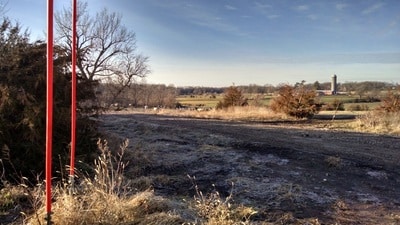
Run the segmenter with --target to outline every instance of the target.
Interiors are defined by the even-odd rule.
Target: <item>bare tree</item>
[[[9,1],[1,0],[0,1],[0,15],[3,14],[4,15],[6,11],[6,9],[5,8],[8,2]]]
[[[125,56],[125,60],[121,60],[118,64],[114,65],[112,70],[115,71],[113,76],[107,77],[106,82],[114,85],[110,85],[111,89],[109,90],[112,96],[112,102],[116,101],[123,91],[124,91],[131,87],[132,84],[137,83],[137,78],[142,78],[150,72],[146,64],[149,58],[140,55],[133,57],[127,53]]]
[[[135,33],[127,29],[122,23],[122,16],[114,12],[109,12],[106,8],[99,12],[92,18],[88,12],[88,7],[87,3],[78,3],[77,34],[77,60],[78,78],[87,83],[92,83],[101,80],[106,80],[106,82],[113,82],[120,85],[120,89],[114,92],[116,98],[123,90],[131,85],[135,78],[144,78],[150,71],[147,64],[149,58],[137,53],[136,38]],[[57,43],[71,53],[71,9],[64,9],[55,15],[57,35]]]

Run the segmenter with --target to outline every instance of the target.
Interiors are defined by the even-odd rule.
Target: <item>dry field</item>
[[[231,196],[235,204],[249,206],[258,212],[250,218],[252,224],[400,224],[400,154],[400,138],[396,136],[371,134],[347,131],[333,127],[330,121],[303,121],[291,122],[283,118],[274,121],[252,122],[243,122],[212,119],[204,119],[140,113],[114,114],[101,115],[102,130],[108,133],[109,141],[115,144],[124,139],[130,139],[129,153],[130,162],[124,174],[133,180],[138,191],[152,188],[157,195],[182,203],[190,202],[197,193],[196,188],[204,193],[212,193],[217,190],[222,198]],[[185,212],[175,211],[185,218]],[[345,127],[348,121],[340,123]]]

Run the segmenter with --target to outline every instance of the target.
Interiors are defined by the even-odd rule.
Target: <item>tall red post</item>
[[[76,35],[77,31],[76,32],[77,9],[77,0],[72,0],[72,44],[71,53],[72,61],[71,65],[72,69],[72,74],[71,85],[72,89],[71,94],[72,92],[71,100],[72,98],[71,107],[71,135],[70,170],[70,177],[71,189],[73,189],[74,183],[75,158],[76,142],[76,97],[77,84],[76,77],[76,71],[77,45]]]
[[[52,202],[51,200],[52,192],[51,194],[52,182],[52,142],[53,120],[53,0],[48,0],[47,3],[47,82],[46,97],[47,101],[46,110],[46,161],[45,167],[46,171],[45,173],[46,185],[45,187],[46,191],[46,201],[47,223],[51,225],[51,206]]]

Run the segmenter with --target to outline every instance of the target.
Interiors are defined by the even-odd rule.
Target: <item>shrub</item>
[[[386,95],[382,100],[382,102],[380,106],[377,108],[380,110],[382,110],[386,112],[400,112],[400,89],[400,85],[397,89],[399,90],[397,93],[392,90],[389,90]]]
[[[319,111],[319,108],[315,101],[316,93],[314,90],[306,88],[303,82],[294,86],[284,85],[279,88],[278,95],[274,98],[273,98],[270,106],[273,111],[278,112],[284,113],[290,116],[298,118],[306,118],[304,117],[310,118]]]
[[[228,88],[227,88],[224,93],[224,97],[222,101],[219,101],[216,107],[218,109],[227,108],[237,106],[244,106],[248,105],[247,100],[248,99],[245,99],[241,91],[238,87],[232,86]]]

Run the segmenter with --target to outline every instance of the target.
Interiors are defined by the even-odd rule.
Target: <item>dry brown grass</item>
[[[379,133],[389,134],[400,135],[400,112],[391,112],[377,111],[373,111],[360,116],[359,116],[355,122],[353,122],[353,126],[356,130],[364,132]]]
[[[397,210],[389,210],[384,206],[380,204],[368,203],[353,203],[338,199],[332,207],[333,211],[333,217],[335,221],[334,225],[335,224],[351,225],[356,224],[374,225],[376,224],[395,225],[400,224],[400,212]]]
[[[258,212],[252,208],[241,205],[235,205],[231,204],[232,200],[232,193],[225,198],[221,197],[218,191],[214,191],[210,193],[205,195],[200,191],[195,183],[196,195],[194,199],[194,209],[198,214],[200,216],[200,220],[199,224],[208,225],[247,225],[251,224],[250,219],[251,216]],[[194,182],[194,178],[190,177],[189,178]]]
[[[169,212],[171,208],[169,201],[161,197],[157,196],[151,191],[146,191],[138,193],[129,197],[119,197],[116,195],[106,193],[96,189],[92,191],[87,191],[83,194],[71,195],[63,189],[58,189],[56,192],[52,210],[52,223],[57,224],[73,225],[80,224],[177,224],[184,222],[179,215]],[[44,220],[45,215],[44,208],[41,208],[38,213],[27,220],[27,224],[47,224]]]
[[[327,163],[329,167],[334,168],[340,168],[342,164],[342,159],[339,157],[333,156],[329,156],[325,158],[325,162]]]
[[[167,115],[187,117],[200,118],[214,119],[233,120],[258,121],[273,121],[286,120],[289,118],[282,113],[276,113],[269,109],[265,107],[249,106],[243,107],[230,107],[226,109],[222,109],[218,110],[215,109],[207,111],[185,110],[173,110],[163,109],[157,112],[158,114]]]
[[[162,109],[154,110],[150,109],[145,111],[141,109],[129,109],[118,111],[112,111],[106,112],[112,114],[122,114],[141,113],[145,113],[163,115],[183,117],[197,118],[214,119],[233,120],[244,121],[279,121],[284,120],[293,119],[282,113],[276,113],[266,107],[254,106],[246,106],[242,107],[238,106],[236,107],[231,107],[224,109],[199,110],[179,109]]]
[[[118,157],[114,157],[111,153],[106,142],[98,142],[101,153],[95,163],[95,174],[94,178],[84,177],[71,195],[69,187],[65,184],[55,187],[53,193],[54,202],[52,206],[52,222],[55,224],[69,225],[84,224],[180,224],[184,222],[179,215],[172,212],[171,202],[159,196],[154,195],[153,191],[149,190],[137,193],[131,193],[129,189],[129,182],[124,180],[123,173],[126,164],[122,162],[122,158],[127,146],[127,141],[122,144]],[[46,224],[45,218],[46,214],[44,206],[44,192],[39,190],[38,194],[41,200],[40,206],[34,214],[29,216],[26,220],[26,224],[37,225]],[[40,186],[38,189],[43,190]]]
[[[94,177],[82,176],[79,184],[76,184],[72,192],[68,183],[62,183],[53,189],[53,199],[51,220],[53,224],[69,225],[88,224],[125,224],[146,225],[150,224],[159,225],[182,224],[221,225],[252,224],[249,217],[257,212],[249,207],[231,205],[232,195],[224,199],[216,191],[205,195],[197,189],[197,195],[189,202],[171,200],[155,195],[153,191],[148,189],[140,192],[133,192],[129,187],[132,182],[124,180],[123,173],[126,165],[122,160],[128,143],[124,142],[120,147],[120,151],[115,158],[111,152],[106,141],[99,141],[98,145],[101,153],[95,162]],[[32,202],[33,213],[27,213],[23,224],[36,225],[42,225],[47,224],[45,206],[45,194],[43,185],[39,185],[31,192],[24,189],[24,195],[30,195]]]

